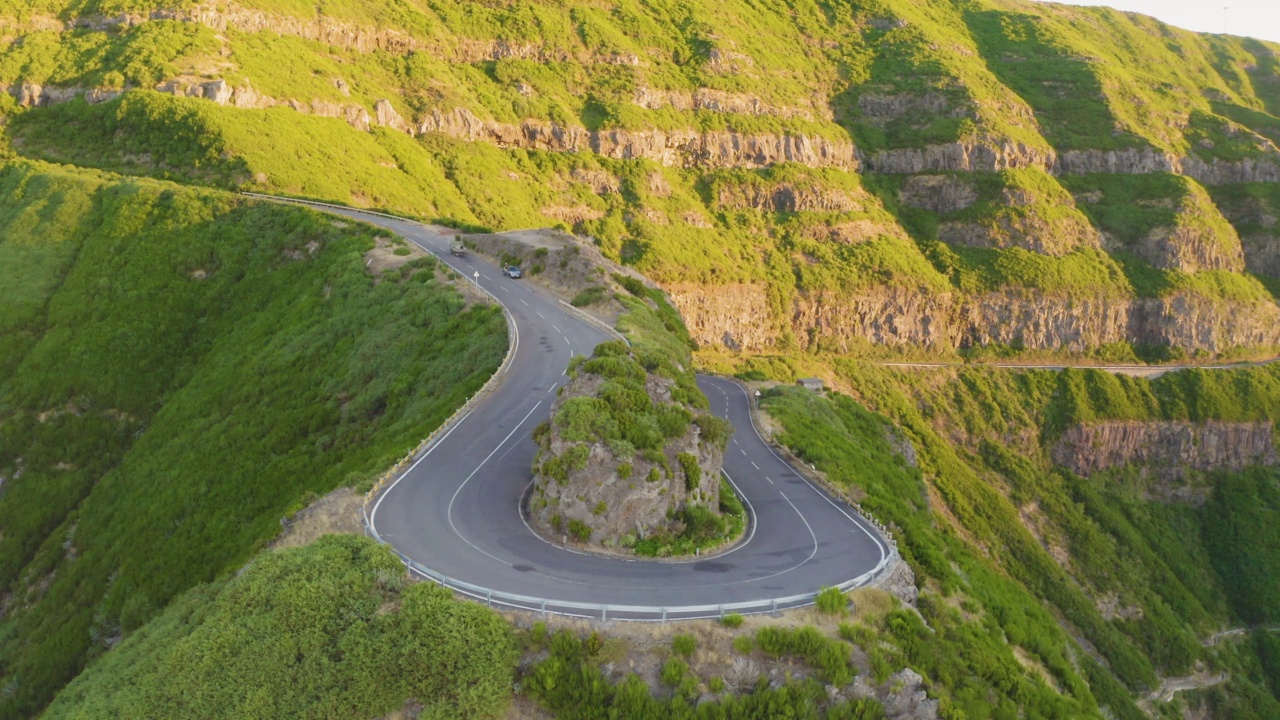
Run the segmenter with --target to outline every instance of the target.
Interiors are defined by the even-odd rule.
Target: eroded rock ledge
[[[759,320],[771,316],[766,287],[747,284],[716,286],[680,284],[667,288],[699,344],[752,351],[768,350],[785,332],[845,352],[865,343],[947,350],[998,343],[1027,349],[1083,353],[1104,345],[1125,342],[1137,345],[1170,346],[1214,355],[1237,347],[1280,347],[1280,307],[1272,303],[1234,303],[1185,291],[1163,298],[1080,296],[1014,288],[972,295],[890,285],[847,291],[835,289],[798,294],[792,301],[789,315],[770,324]]]
[[[242,109],[261,109],[286,106],[303,113],[342,119],[362,132],[374,127],[384,127],[413,135],[435,133],[470,141],[489,142],[500,147],[559,152],[589,151],[613,159],[647,159],[669,166],[695,166],[707,168],[757,168],[785,162],[854,171],[859,168],[853,144],[799,134],[747,134],[730,131],[662,130],[591,130],[578,126],[563,126],[541,120],[526,120],[518,124],[503,123],[482,119],[463,107],[448,111],[434,111],[420,120],[407,122],[387,99],[377,100],[372,114],[362,106],[315,100],[307,102],[277,99],[259,93],[250,86],[234,88],[222,80],[195,83],[172,80],[158,85],[156,91],[177,96],[198,98]],[[91,103],[105,102],[121,95],[119,90],[68,88],[48,88],[32,83],[23,83],[9,89],[21,107],[38,107],[82,98]]]
[[[999,139],[984,139],[920,147],[876,151],[863,158],[866,170],[891,174],[906,174],[952,172],[997,172],[1003,170],[1037,168],[1055,175],[1173,173],[1190,177],[1205,185],[1217,185],[1260,182],[1280,182],[1280,151],[1272,150],[1258,157],[1231,161],[1216,159],[1208,160],[1195,156],[1179,156],[1153,148],[1131,148],[1119,150],[1076,150],[1059,153],[1052,149]]]
[[[1149,422],[1123,421],[1106,421],[1072,426],[1066,430],[1051,452],[1054,462],[1084,477],[1100,471],[1132,464],[1142,465],[1146,471],[1163,480],[1182,480],[1191,471],[1240,470],[1252,465],[1280,465],[1273,437],[1273,428],[1270,422],[1240,423],[1214,422],[1199,423],[1167,421]]]

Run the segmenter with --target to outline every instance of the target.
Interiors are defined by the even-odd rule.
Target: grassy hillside
[[[799,4],[781,8],[727,4],[564,6],[528,0],[499,8],[415,2],[325,3],[317,21],[311,3],[252,0],[198,13],[190,3],[140,2],[56,3],[8,12],[15,41],[0,51],[0,81],[16,89],[5,102],[13,148],[31,157],[229,188],[264,190],[408,212],[462,226],[498,229],[562,224],[595,238],[611,257],[634,265],[698,305],[719,286],[742,285],[762,299],[769,329],[755,348],[887,345],[950,353],[991,340],[956,319],[982,312],[983,303],[1014,303],[1008,349],[1029,354],[1167,357],[1271,352],[1278,339],[1239,318],[1278,316],[1275,236],[1249,232],[1251,219],[1223,212],[1275,165],[1280,81],[1274,46],[1246,39],[1198,35],[1109,10],[1002,0],[909,3]],[[1197,307],[1196,333],[1179,333],[1142,319],[1128,323],[1114,313],[1160,313],[1144,298]],[[812,149],[817,141],[857,148],[859,171],[824,167]],[[1054,317],[1065,298],[1102,310],[1075,335]],[[859,325],[867,307],[903,317],[898,338]],[[709,311],[704,343],[742,333]],[[832,325],[852,325],[851,339],[809,318],[812,305],[831,306]],[[219,101],[151,94],[150,89],[201,95],[218,80],[227,82]],[[23,83],[40,84],[44,107],[19,109]],[[136,25],[100,25],[94,19],[119,11],[135,13]],[[800,147],[762,162],[743,147]],[[939,328],[939,338],[922,339],[911,326]]]
[[[1280,710],[1280,696],[1267,678],[1276,671],[1267,634],[1222,646],[1204,647],[1201,642],[1225,626],[1273,626],[1280,603],[1274,525],[1280,476],[1273,467],[1196,476],[1175,483],[1133,465],[1080,477],[1055,464],[1049,453],[1068,426],[1105,421],[1275,422],[1280,404],[1280,372],[1269,368],[1218,373],[1182,371],[1150,382],[1093,372],[1019,372],[973,369],[946,374],[895,371],[833,358],[825,370],[857,390],[858,400],[837,393],[823,397],[785,385],[765,392],[760,404],[780,425],[779,440],[895,530],[900,550],[916,572],[921,612],[932,632],[889,626],[880,638],[894,648],[889,655],[936,680],[933,688],[972,717],[999,716],[999,707],[1035,708],[1036,716],[1084,716],[1106,706],[1114,717],[1140,717],[1130,694],[1146,695],[1164,677],[1189,675],[1199,663],[1232,674],[1228,685],[1156,706],[1158,717],[1178,717],[1184,707],[1210,707],[1214,717],[1267,717]],[[748,360],[739,367],[750,376],[789,378],[816,368],[787,361]],[[1173,500],[1175,488],[1197,488],[1203,500]],[[904,456],[897,436],[909,442],[915,454]]]
[[[469,306],[427,259],[375,279],[363,267],[375,232],[299,209],[248,202],[223,194],[12,162],[0,174],[1,323],[0,442],[0,558],[6,612],[0,630],[1,717],[27,717],[94,657],[195,583],[208,581],[239,565],[279,530],[279,519],[308,496],[375,476],[431,431],[494,372],[505,350],[504,322],[495,307]]]
[[[700,362],[780,380],[823,372],[856,398],[774,390],[763,400],[786,443],[896,530],[923,589],[919,615],[900,607],[842,633],[884,682],[901,666],[919,669],[948,717],[1141,717],[1136,700],[1196,668],[1230,672],[1230,682],[1153,707],[1158,718],[1196,709],[1241,718],[1280,716],[1280,645],[1265,632],[1207,647],[1201,641],[1228,626],[1276,623],[1276,471],[1262,467],[1173,481],[1131,466],[1078,477],[1053,461],[1055,444],[1077,424],[1280,420],[1276,370],[1179,374],[1150,383],[1080,372],[1019,374],[971,369],[925,376],[876,368],[854,356],[1011,357],[1124,361],[1253,356],[1280,352],[1280,46],[1244,38],[1192,34],[1134,14],[1019,0],[615,3],[244,0],[0,0],[0,130],[10,162],[0,174],[0,719],[29,716],[97,656],[103,670],[73,686],[76,696],[123,714],[145,702],[173,703],[149,659],[237,632],[199,614],[238,591],[224,573],[243,565],[307,495],[366,480],[437,424],[496,367],[503,345],[502,319],[491,308],[469,307],[425,259],[375,280],[362,265],[375,233],[292,208],[257,205],[225,192],[244,188],[391,209],[462,228],[497,230],[560,224],[665,286],[687,320],[690,339],[673,337],[674,311],[630,300],[623,328],[685,362],[685,345],[701,345]],[[611,686],[588,652],[563,639],[533,675],[543,705],[568,717],[609,707],[670,716],[764,712],[783,703],[799,716],[874,717],[874,708],[827,708],[812,684],[756,694],[735,706],[691,710],[691,683],[674,669],[670,699],[645,698],[634,681]],[[359,688],[330,706],[377,714],[415,690]],[[347,578],[361,589],[385,557],[333,546],[312,553],[360,556]]]
[[[421,708],[419,718],[490,718],[505,708],[513,675],[516,646],[510,626],[485,607],[455,601],[448,592],[429,584],[406,585],[403,567],[389,551],[364,538],[331,535],[305,547],[269,553],[255,560],[241,574],[190,590],[66,688],[42,717],[81,718],[374,717],[398,710],[409,701]]]

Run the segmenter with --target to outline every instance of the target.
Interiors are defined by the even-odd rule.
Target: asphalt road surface
[[[698,381],[716,414],[729,420],[736,430],[726,449],[724,470],[754,515],[744,541],[728,552],[705,559],[667,561],[609,558],[581,553],[541,539],[527,528],[518,505],[532,478],[530,467],[536,451],[530,431],[549,416],[556,390],[569,379],[563,374],[572,355],[588,354],[609,336],[570,313],[554,296],[524,281],[505,278],[497,267],[470,253],[460,259],[449,255],[449,240],[418,224],[350,211],[332,210],[388,229],[424,248],[468,278],[475,278],[509,310],[517,328],[513,361],[494,389],[434,444],[376,500],[369,513],[372,531],[408,560],[431,571],[496,593],[546,599],[551,610],[599,617],[601,613],[573,608],[578,604],[669,608],[670,617],[695,614],[688,607],[763,601],[816,592],[819,588],[844,584],[883,565],[890,549],[875,529],[848,506],[801,478],[754,430],[747,391],[731,380],[701,376]],[[652,611],[610,609],[610,618],[654,618]],[[808,599],[779,606],[807,604]]]

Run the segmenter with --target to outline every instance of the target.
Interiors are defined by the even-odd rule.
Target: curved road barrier
[[[530,468],[536,450],[530,431],[547,417],[571,356],[587,354],[612,335],[589,323],[541,288],[502,276],[499,269],[475,255],[451,257],[447,238],[409,220],[316,203],[324,209],[383,227],[420,246],[495,298],[508,314],[512,342],[506,363],[487,386],[381,481],[370,496],[364,520],[368,534],[391,547],[413,572],[458,592],[497,606],[602,619],[669,620],[770,612],[812,604],[818,590],[829,585],[845,590],[868,584],[890,567],[898,555],[884,533],[850,506],[802,476],[761,437],[752,422],[751,401],[744,388],[732,380],[701,375],[698,380],[714,412],[737,428],[725,451],[724,474],[744,500],[752,517],[745,539],[726,552],[703,559],[650,560],[589,554],[535,536],[524,522],[519,503],[531,479]]]

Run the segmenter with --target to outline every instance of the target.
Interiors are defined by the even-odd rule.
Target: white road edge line
[[[438,447],[459,427],[463,424],[473,411],[469,411],[460,419],[450,429],[425,452],[394,482],[380,495],[369,515],[370,526],[374,533],[375,537],[381,537],[376,531],[376,514],[382,502],[394,489],[400,482],[410,475],[417,466]]]
[[[446,510],[446,514],[450,527],[457,536],[477,551],[511,568],[511,564],[487,552],[470,541],[458,530],[453,520],[452,510],[458,496],[468,483],[479,471],[507,442],[523,425],[526,420],[541,406],[542,401],[538,401],[513,429],[507,435],[476,467],[458,487],[452,497]]]
[[[819,495],[873,541],[879,549],[881,554],[880,562],[883,563],[889,554],[881,540],[861,523],[828,497],[828,495],[801,473],[794,472]],[[754,416],[749,414],[753,431],[773,456],[786,467],[790,469],[790,465],[773,449],[763,437],[755,423]],[[733,383],[747,399],[750,404],[750,399],[743,386]]]
[[[805,564],[815,556],[819,548],[818,542],[815,534],[812,528],[803,515],[790,499],[783,492],[779,491],[779,493],[783,498],[797,513],[808,530],[813,541],[813,549],[808,557],[801,565]]]

